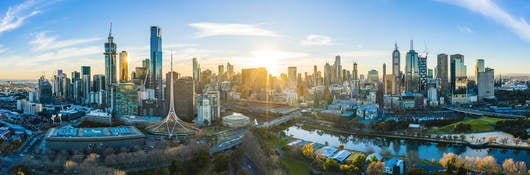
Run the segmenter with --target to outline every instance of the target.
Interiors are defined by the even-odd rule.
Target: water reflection
[[[484,157],[490,155],[496,159],[500,165],[506,158],[512,158],[516,161],[525,161],[527,164],[530,163],[530,152],[526,150],[500,149],[494,148],[475,149],[467,146],[442,143],[429,142],[413,140],[394,139],[378,137],[372,137],[351,135],[331,133],[316,129],[294,126],[292,126],[284,131],[289,135],[292,135],[293,137],[322,144],[328,142],[329,145],[338,147],[342,143],[346,149],[365,152],[371,150],[381,153],[384,150],[394,155],[406,156],[410,158],[417,158],[427,160],[438,160],[442,157],[443,153],[450,152],[461,155],[463,157],[467,156],[472,157]]]

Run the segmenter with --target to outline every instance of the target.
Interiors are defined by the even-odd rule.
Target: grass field
[[[465,119],[465,120],[454,123],[438,128],[435,129],[431,129],[430,132],[452,132],[454,127],[459,124],[462,123],[471,125],[471,132],[479,132],[494,131],[496,122],[500,121],[507,120],[507,119],[494,118],[485,116],[477,119]]]
[[[288,174],[291,175],[306,175],[309,173],[310,169],[309,165],[307,165],[303,162],[298,160],[288,159],[290,158],[280,158],[280,162],[288,169]]]

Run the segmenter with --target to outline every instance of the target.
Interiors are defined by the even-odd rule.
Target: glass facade
[[[150,87],[148,88],[151,88],[155,90],[155,98],[159,99],[163,99],[164,98],[162,90],[162,39],[161,28],[157,26],[151,26],[150,45],[150,68],[149,66],[150,73],[149,71],[150,77]]]
[[[136,86],[132,83],[120,83],[117,88],[116,97],[116,109],[115,111],[117,115],[137,115],[138,109],[138,94],[136,90]]]

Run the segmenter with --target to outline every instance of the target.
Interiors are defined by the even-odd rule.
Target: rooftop
[[[142,137],[145,135],[134,126],[120,126],[118,127],[112,127],[90,128],[74,128],[70,127],[56,128],[51,128],[46,135],[46,138],[81,138],[79,139],[86,138],[106,138],[119,137],[138,136]]]

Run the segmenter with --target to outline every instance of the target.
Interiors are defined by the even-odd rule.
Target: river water
[[[385,152],[389,152],[393,155],[407,156],[408,158],[414,157],[426,160],[433,160],[437,161],[444,155],[442,154],[451,152],[460,155],[464,158],[467,156],[470,157],[484,157],[489,155],[494,157],[500,165],[506,159],[511,158],[515,161],[525,161],[528,165],[530,162],[530,152],[526,150],[505,149],[497,148],[486,148],[478,149],[467,146],[432,142],[411,140],[397,139],[378,137],[372,137],[364,136],[339,134],[335,135],[321,130],[315,130],[307,129],[297,126],[292,126],[284,130],[286,134],[302,140],[310,141],[322,144],[326,142],[331,146],[338,147],[341,143],[347,149],[364,152],[371,150],[380,153]]]

